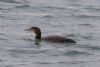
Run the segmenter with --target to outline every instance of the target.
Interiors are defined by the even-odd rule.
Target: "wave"
[[[1,2],[10,3],[21,3],[15,0],[0,0]]]
[[[100,16],[98,15],[71,15],[71,16],[79,18],[85,18],[90,19],[88,18],[100,19]]]

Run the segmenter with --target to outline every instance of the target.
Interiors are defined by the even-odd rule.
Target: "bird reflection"
[[[34,44],[35,44],[36,47],[40,47],[40,40],[36,39]]]

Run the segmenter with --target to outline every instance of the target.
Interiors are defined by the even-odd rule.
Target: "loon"
[[[35,39],[38,40],[42,40],[54,43],[76,43],[74,40],[67,38],[59,36],[49,36],[42,38],[41,37],[41,31],[39,27],[32,27],[28,29],[25,30],[30,31],[31,31],[35,33]]]

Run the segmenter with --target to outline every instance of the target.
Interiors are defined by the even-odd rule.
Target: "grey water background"
[[[0,0],[0,67],[99,67],[100,65],[100,0]],[[39,42],[40,46],[37,46],[33,43],[35,43],[34,38],[34,33],[25,31],[25,29],[32,27],[32,26],[36,26],[41,28],[42,32],[42,36],[55,35],[57,35],[71,38],[78,42],[76,43],[78,44],[63,44],[55,43]]]

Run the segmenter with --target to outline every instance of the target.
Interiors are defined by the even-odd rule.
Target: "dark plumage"
[[[36,27],[32,27],[26,30],[31,31],[32,31],[36,34],[35,39],[40,40],[44,40],[49,42],[60,43],[76,43],[74,40],[67,38],[59,36],[48,36],[44,38],[41,39],[41,32],[40,28]]]

